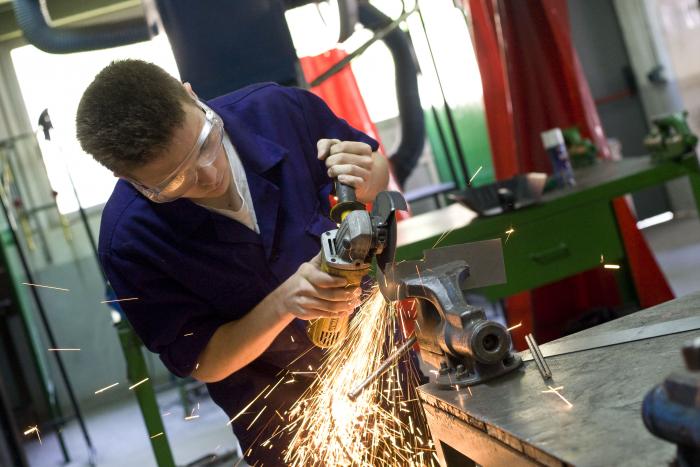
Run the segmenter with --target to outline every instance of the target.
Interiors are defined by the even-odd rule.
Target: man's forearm
[[[254,360],[264,352],[279,334],[295,317],[290,313],[280,312],[280,306],[274,291],[242,318],[225,324],[218,328],[199,357],[198,366],[191,376],[203,382],[214,382],[222,380]]]

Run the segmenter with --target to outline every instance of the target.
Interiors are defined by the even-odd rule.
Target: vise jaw
[[[393,263],[378,272],[380,290],[389,301],[415,297],[417,310],[416,335],[423,360],[439,369],[435,383],[444,388],[475,385],[511,371],[519,367],[521,363],[520,358],[512,352],[511,336],[502,324],[486,319],[484,311],[467,303],[462,290],[498,284],[505,282],[505,271],[500,238],[424,251],[424,260]]]

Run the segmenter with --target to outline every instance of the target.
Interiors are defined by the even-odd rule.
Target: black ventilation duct
[[[417,78],[418,68],[415,59],[411,42],[407,34],[397,26],[384,37],[383,41],[391,52],[395,65],[396,87],[401,127],[401,141],[395,153],[390,156],[391,167],[398,183],[402,187],[416,165],[422,153],[425,141],[425,126],[423,109],[420,101]],[[391,24],[393,20],[367,2],[360,2],[359,7],[359,19],[362,24],[375,33]]]

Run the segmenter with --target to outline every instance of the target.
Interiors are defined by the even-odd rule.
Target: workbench
[[[557,466],[567,465],[584,466],[665,466],[674,456],[676,446],[653,436],[645,429],[641,416],[641,405],[644,395],[669,374],[684,367],[680,349],[684,343],[700,335],[700,329],[546,358],[554,378],[546,383],[540,375],[534,361],[525,362],[520,369],[487,383],[460,390],[441,390],[428,384],[418,389],[437,450],[443,465],[460,467],[472,465],[517,467],[538,465]],[[540,346],[543,352],[569,343],[608,337],[614,332],[663,323],[669,327],[674,320],[700,316],[700,291]],[[573,406],[569,406],[555,394],[548,392],[548,386],[564,388],[559,391]]]
[[[557,281],[600,266],[601,254],[606,262],[620,264],[622,268],[615,272],[623,301],[638,303],[636,290],[631,279],[623,245],[612,203],[615,198],[678,178],[688,176],[697,205],[700,210],[700,169],[697,158],[694,154],[680,161],[652,164],[649,156],[628,158],[618,162],[600,162],[593,166],[575,171],[577,186],[546,193],[539,204],[497,216],[478,218],[476,213],[458,204],[407,219],[398,223],[396,260],[416,260],[423,257],[423,251],[434,247],[440,238],[444,236],[437,246],[442,246],[495,238],[504,238],[504,256],[508,280],[506,284],[490,287],[481,291],[492,301]],[[512,236],[505,234],[513,228]]]

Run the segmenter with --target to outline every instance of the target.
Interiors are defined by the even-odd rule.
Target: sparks
[[[438,244],[445,240],[449,234],[453,232],[454,230],[454,228],[447,231],[442,234],[441,235],[435,243],[432,248],[436,248]]]
[[[41,288],[45,288],[55,290],[67,292],[70,292],[70,289],[64,288],[45,285],[30,283],[22,282],[21,284],[23,285]]]
[[[416,265],[416,271],[422,286],[424,294],[427,294],[425,290],[424,284],[420,273],[419,270],[417,263]]]
[[[267,399],[270,394],[281,384],[285,377],[283,376],[270,390],[263,398],[263,399]]]
[[[144,379],[134,384],[127,389],[132,390],[142,384],[149,380],[148,376],[147,378]]]
[[[101,393],[118,385],[120,384],[118,382],[103,388],[96,391],[95,390],[95,394],[97,394]]]
[[[78,348],[50,348],[47,350],[51,352],[66,351],[79,351],[82,349]]]
[[[129,301],[139,300],[139,298],[135,297],[131,297],[129,298],[115,299],[109,300],[105,300],[99,302],[102,304],[116,303],[120,302]]]
[[[188,421],[196,419],[200,417],[200,415],[191,415],[189,416],[184,418],[185,421]]]
[[[602,265],[605,261],[604,256],[602,253],[600,256],[600,262]]]
[[[191,332],[184,334],[183,337],[188,337],[194,335],[194,332]]]
[[[614,264],[605,264],[604,267],[606,269],[612,269],[616,270],[620,269],[620,265]]]
[[[247,427],[246,430],[249,430],[262,414],[265,410],[266,410],[267,406],[264,406],[262,409]]]
[[[511,228],[505,232],[507,235],[507,239],[506,237],[505,243],[507,243],[511,235],[512,234],[516,231],[515,230],[511,225]]]
[[[561,386],[554,388],[550,386],[548,386],[549,390],[545,391],[540,391],[543,393],[553,393],[555,394],[568,405],[569,408],[573,407],[573,403],[572,405],[559,391],[563,389],[565,387]]]
[[[483,166],[480,166],[477,170],[472,176],[468,182],[468,186],[471,187],[473,181],[479,173],[482,170]]]
[[[522,322],[518,323],[518,324],[511,327],[507,328],[507,331],[510,331],[518,328],[522,326]]]
[[[268,385],[252,400],[235,416],[227,423],[227,427],[229,425],[243,414],[252,404],[270,388],[270,385]]]
[[[164,435],[164,432],[160,432],[156,434],[151,436],[150,439],[154,439],[160,436]]]
[[[288,411],[288,419],[281,422],[282,431],[292,434],[292,439],[285,453],[285,463],[293,467],[312,465],[397,465],[416,466],[437,465],[431,461],[427,461],[418,448],[422,443],[418,433],[428,433],[428,428],[414,391],[418,384],[413,373],[408,372],[405,378],[397,363],[373,382],[352,402],[347,396],[348,389],[372,374],[392,351],[402,344],[394,341],[398,329],[396,305],[387,303],[375,288],[358,310],[351,322],[343,345],[330,349],[320,367],[316,368],[318,375],[303,395]],[[410,418],[398,416],[402,412],[410,413]],[[410,359],[403,359],[404,363],[410,365]]]
[[[38,428],[38,424],[37,426],[31,427],[27,430],[24,433],[25,436],[27,436],[33,433],[36,433],[37,438],[41,446],[42,442],[40,435],[40,432]]]

